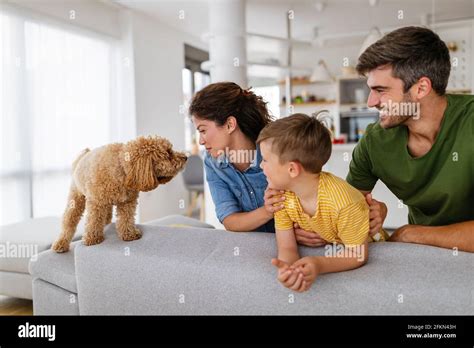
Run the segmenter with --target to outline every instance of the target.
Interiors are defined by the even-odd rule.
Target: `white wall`
[[[339,76],[342,75],[342,69],[345,57],[347,57],[351,66],[356,66],[360,49],[362,44],[355,40],[356,42],[342,46],[326,46],[320,47],[316,46],[309,49],[295,49],[293,52],[293,64],[296,66],[311,67],[315,67],[319,60],[323,59],[326,63],[331,74],[335,76]]]
[[[184,126],[183,115],[179,113],[179,107],[183,102],[182,93],[181,70],[184,66],[184,50],[183,41],[179,37],[179,33],[158,23],[143,15],[131,11],[130,16],[133,33],[133,57],[135,69],[135,80],[137,135],[159,135],[168,138],[178,150],[184,149]],[[183,185],[181,174],[167,184],[162,186],[157,189],[140,195],[140,221],[145,221],[170,214],[183,213],[184,208],[179,209],[179,201],[182,199],[186,200],[187,195]]]
[[[120,38],[119,14],[119,10],[95,0],[69,0],[65,1],[43,0],[6,0],[5,3],[10,3],[31,10],[40,14],[44,14],[63,22],[68,23],[90,30],[116,38]]]
[[[133,55],[132,60],[134,68],[135,108],[136,118],[136,135],[159,135],[169,139],[176,150],[184,150],[185,146],[184,135],[184,115],[179,112],[183,100],[182,85],[182,70],[184,66],[184,44],[186,43],[202,49],[207,49],[199,39],[171,28],[146,15],[131,10],[122,16],[122,25],[129,28]],[[139,221],[143,222],[172,214],[180,214],[186,211],[188,200],[188,194],[184,187],[181,174],[180,174],[170,182],[150,192],[140,194],[139,205]],[[186,202],[184,206],[181,202]]]

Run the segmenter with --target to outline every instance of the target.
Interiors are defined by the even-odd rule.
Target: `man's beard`
[[[407,122],[411,118],[417,116],[413,114],[407,115],[401,115],[393,114],[392,111],[389,111],[389,114],[385,116],[381,116],[379,123],[383,129],[390,129],[401,125]],[[398,103],[399,107],[399,112],[402,108],[403,103],[414,103],[412,99],[408,93],[404,93],[402,101],[398,102],[391,102],[394,104]],[[384,109],[383,107],[380,107],[379,110],[380,111]]]

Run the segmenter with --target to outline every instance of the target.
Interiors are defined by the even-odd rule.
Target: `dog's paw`
[[[59,239],[53,243],[51,249],[58,253],[61,253],[69,251],[69,244],[71,244],[67,241],[62,239]]]
[[[142,237],[142,233],[141,232],[138,228],[134,227],[133,228],[133,229],[124,233],[121,234],[121,237],[123,241],[131,241],[139,239]]]
[[[105,238],[104,237],[103,235],[98,235],[90,236],[84,235],[82,239],[83,243],[87,246],[89,246],[99,244],[103,242]]]

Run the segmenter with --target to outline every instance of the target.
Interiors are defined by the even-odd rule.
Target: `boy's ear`
[[[302,167],[300,163],[295,161],[290,161],[289,163],[288,170],[290,177],[294,178],[298,176],[301,172],[302,171]]]

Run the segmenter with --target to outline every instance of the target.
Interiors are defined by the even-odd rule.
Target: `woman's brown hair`
[[[191,102],[189,110],[189,114],[198,118],[213,121],[219,126],[223,126],[230,116],[234,116],[241,131],[250,139],[255,143],[260,132],[266,125],[272,121],[272,117],[270,116],[265,102],[262,97],[257,95],[249,89],[245,90],[238,85],[232,82],[220,82],[211,84],[196,93]]]

